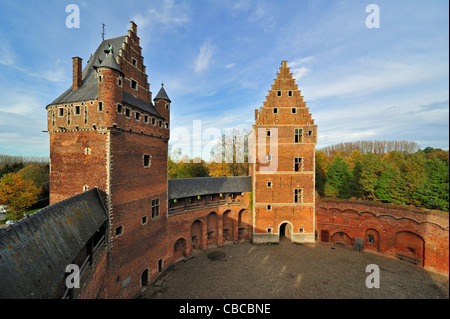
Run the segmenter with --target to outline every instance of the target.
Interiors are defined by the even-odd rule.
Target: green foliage
[[[429,147],[411,154],[399,151],[392,151],[382,155],[377,155],[370,152],[364,154],[354,149],[348,157],[343,156],[339,152],[329,159],[322,151],[316,151],[316,189],[320,196],[342,198],[355,197],[370,200],[441,210],[449,211],[449,172],[448,151]]]

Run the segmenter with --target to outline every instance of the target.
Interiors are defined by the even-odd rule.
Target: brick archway
[[[251,231],[251,220],[250,215],[247,209],[241,209],[243,210],[239,211],[238,218],[238,239],[248,239],[250,235]]]
[[[203,247],[203,238],[202,223],[200,220],[196,220],[192,223],[191,228],[191,241],[192,249],[202,249]]]
[[[207,219],[207,244],[218,244],[219,233],[218,230],[219,230],[218,223],[218,216],[216,212],[212,212],[208,214]]]
[[[425,257],[425,242],[423,238],[417,234],[413,232],[409,231],[400,231],[395,234],[395,248],[396,256],[401,259],[405,259],[416,263],[423,266]]]
[[[232,213],[231,210],[228,210],[224,212],[223,217],[223,229],[222,233],[223,237],[223,241],[232,241],[234,238],[234,221],[232,217],[231,218]]]

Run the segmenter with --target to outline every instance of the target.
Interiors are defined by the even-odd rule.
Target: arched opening
[[[174,258],[177,259],[182,257],[186,257],[186,241],[184,238],[180,238],[175,242],[174,247]]]
[[[331,242],[342,245],[346,246],[353,247],[353,240],[344,232],[335,232],[331,237]]]
[[[367,229],[366,232],[364,244],[366,249],[369,249],[378,252],[379,250],[379,232],[374,229]]]
[[[210,244],[217,244],[218,242],[218,217],[217,213],[213,212],[211,212],[207,217],[207,243]]]
[[[195,220],[191,226],[191,244],[193,249],[202,249],[202,225],[200,221],[199,220]]]
[[[250,215],[246,209],[244,209],[239,212],[238,219],[238,239],[248,239],[251,230],[250,227],[251,223],[250,219]]]
[[[148,286],[149,278],[149,270],[148,268],[144,270],[141,275],[141,287],[143,287]]]
[[[422,237],[415,233],[407,231],[402,231],[395,234],[395,251],[398,258],[406,260],[414,263],[423,266],[425,249],[425,243]]]
[[[289,224],[291,223],[285,222],[281,224],[279,230],[279,240],[281,241],[284,239],[291,239],[292,231],[292,225]]]
[[[232,218],[230,217],[231,211],[229,210],[223,214],[223,240],[226,241],[232,241],[234,237],[232,236],[234,235],[233,232],[234,222]]]

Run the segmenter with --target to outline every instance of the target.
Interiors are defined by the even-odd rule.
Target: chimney
[[[82,85],[82,58],[78,57],[73,57],[73,90],[78,90]]]

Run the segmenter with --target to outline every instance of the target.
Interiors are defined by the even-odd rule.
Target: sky
[[[102,23],[105,23],[105,39],[125,35],[132,20],[136,23],[151,90],[155,96],[162,84],[171,100],[171,146],[180,144],[179,132],[200,132],[206,145],[214,138],[208,134],[234,128],[249,129],[254,122],[254,110],[260,108],[283,60],[287,60],[318,129],[318,148],[338,143],[360,140],[404,140],[417,142],[420,147],[449,148],[449,6],[448,0],[407,1],[355,0],[225,0],[91,1],[28,1],[0,0],[0,154],[27,156],[50,156],[45,107],[72,85],[72,56],[83,57],[83,67],[101,42]],[[66,9],[71,4],[78,6],[80,18],[78,28],[67,28],[66,19],[74,12]]]

